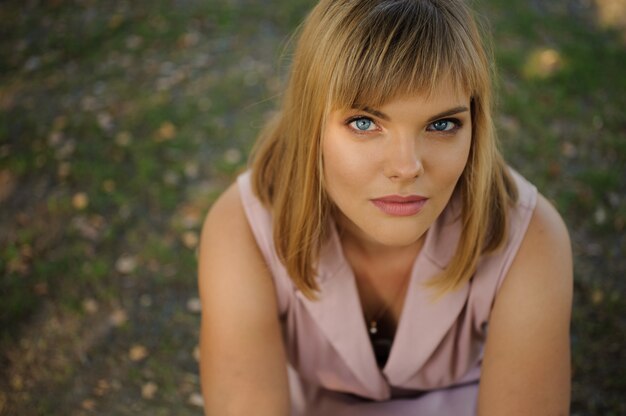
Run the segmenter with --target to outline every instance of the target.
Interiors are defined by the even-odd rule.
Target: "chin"
[[[382,245],[390,247],[406,247],[414,244],[422,238],[426,231],[421,229],[420,227],[409,225],[398,227],[385,227],[381,230],[377,230],[370,234],[370,238],[374,241]]]

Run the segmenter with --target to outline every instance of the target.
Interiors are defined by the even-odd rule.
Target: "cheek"
[[[364,154],[362,147],[356,146],[348,140],[339,136],[325,138],[322,143],[322,152],[324,176],[325,181],[331,195],[333,190],[339,188],[351,188],[369,179],[368,172],[371,171],[372,158],[368,154]]]
[[[455,182],[462,173],[468,161],[469,151],[471,139],[468,136],[458,143],[445,149],[433,148],[430,152],[430,157],[424,158],[425,164],[425,170],[434,174],[443,181],[451,182]]]

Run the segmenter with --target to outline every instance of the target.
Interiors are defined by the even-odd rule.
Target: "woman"
[[[203,309],[201,336],[201,373],[206,412],[211,415],[406,415],[568,415],[570,380],[569,329],[572,289],[572,264],[568,233],[559,215],[532,185],[506,166],[498,151],[491,120],[490,64],[471,14],[462,0],[321,0],[302,27],[281,109],[260,137],[250,168],[217,200],[206,219],[201,242],[199,280]]]

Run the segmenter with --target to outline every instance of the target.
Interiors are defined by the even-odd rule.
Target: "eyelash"
[[[441,122],[449,122],[454,124],[454,127],[450,130],[445,130],[441,131],[437,130],[432,130],[426,129],[429,131],[441,134],[448,135],[453,134],[463,126],[463,124],[461,120],[457,118],[441,118],[443,119],[435,120],[427,126],[431,126],[436,123]],[[372,133],[374,131],[363,130],[359,130],[354,128],[349,125],[354,122],[360,120],[368,120],[377,126],[376,122],[372,118],[368,116],[362,115],[359,115],[348,118],[345,122],[345,125],[349,128],[356,134],[364,135]]]

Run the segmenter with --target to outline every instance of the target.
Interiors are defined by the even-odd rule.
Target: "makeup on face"
[[[339,227],[360,241],[378,245],[399,247],[415,244],[438,217],[447,204],[466,165],[471,143],[472,127],[469,96],[445,83],[435,95],[413,95],[391,100],[379,106],[357,105],[353,108],[332,110],[324,130],[322,146],[324,181],[327,193],[342,215],[337,217]]]
[[[396,195],[390,195],[379,198],[371,199],[372,203],[384,213],[393,216],[409,216],[417,214],[421,211],[429,199],[418,195],[410,195],[406,196]]]

